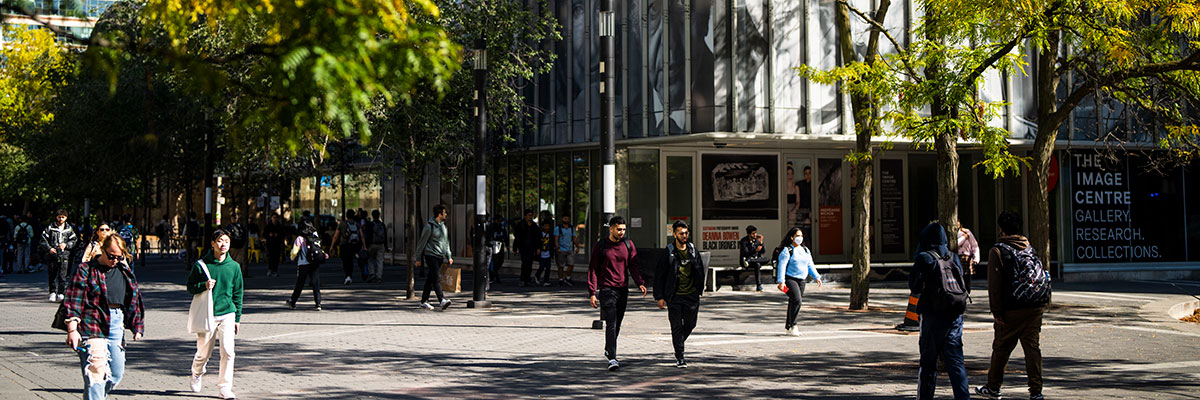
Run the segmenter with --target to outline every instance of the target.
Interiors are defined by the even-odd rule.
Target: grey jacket
[[[430,218],[427,222],[426,226],[419,238],[416,248],[420,255],[427,255],[440,258],[444,261],[448,262],[452,259],[447,230],[445,224],[437,221],[436,218]]]

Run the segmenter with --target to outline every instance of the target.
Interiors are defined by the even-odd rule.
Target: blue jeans
[[[918,384],[918,400],[934,398],[937,373],[937,361],[939,356],[943,359],[954,395],[955,400],[962,400],[969,399],[968,383],[965,369],[962,336],[962,317],[946,318],[924,314],[920,315],[920,335],[919,339],[920,361]]]
[[[88,352],[78,352],[85,386],[83,400],[103,400],[119,383],[123,376],[125,364],[125,351],[123,345],[124,326],[122,309],[117,308],[109,308],[109,333],[107,338],[91,338],[87,339]],[[97,379],[89,377],[89,355],[94,355],[92,375]],[[93,349],[92,346],[102,346],[103,348]]]

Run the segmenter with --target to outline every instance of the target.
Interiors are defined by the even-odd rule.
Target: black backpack
[[[1031,246],[1019,251],[1005,243],[998,243],[994,245],[1001,250],[1000,254],[1007,271],[1011,291],[1005,295],[1010,304],[1017,307],[1041,306],[1049,303],[1051,298],[1051,278],[1049,274],[1044,268],[1041,260]]]
[[[386,236],[386,226],[384,222],[380,221],[372,222],[372,244],[384,244]]]
[[[17,226],[17,233],[15,237],[15,242],[22,244],[28,244],[30,240],[29,228],[29,225],[23,222]]]
[[[931,288],[927,287],[923,292],[920,301],[924,302],[929,301],[933,312],[940,316],[950,318],[957,317],[965,312],[969,296],[966,290],[962,270],[956,266],[955,258],[951,256],[943,258],[933,251],[926,252],[936,262],[931,275],[925,282],[938,282]]]
[[[309,234],[305,235],[305,259],[311,264],[318,264],[322,263],[328,259],[328,256],[321,246],[321,240],[317,234],[314,232]]]

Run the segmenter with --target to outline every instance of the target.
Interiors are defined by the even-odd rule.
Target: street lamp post
[[[487,114],[486,91],[487,73],[486,69],[487,59],[486,40],[482,37],[475,40],[474,71],[474,78],[475,86],[474,93],[475,141],[474,146],[475,152],[476,190],[475,218],[473,234],[474,252],[473,262],[474,268],[474,286],[473,299],[466,304],[470,308],[486,308],[490,306],[490,302],[486,298],[487,272],[490,255],[485,246],[486,208],[486,160]]]
[[[615,213],[615,161],[614,134],[616,129],[614,116],[615,98],[615,17],[613,0],[600,0],[600,8],[598,29],[600,54],[599,72],[601,79],[599,90],[601,98],[601,134],[600,138],[602,173],[602,211],[600,224],[605,228]],[[601,309],[601,319],[593,321],[593,329],[603,329],[604,314]],[[601,229],[601,241],[608,233],[608,229]]]

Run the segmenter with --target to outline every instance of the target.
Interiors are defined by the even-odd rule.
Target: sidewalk
[[[871,311],[846,312],[849,289],[809,285],[801,315],[802,337],[782,337],[785,301],[779,292],[719,292],[703,297],[699,325],[688,343],[689,370],[674,369],[665,311],[658,311],[651,299],[632,295],[619,346],[622,369],[614,374],[603,370],[603,332],[589,329],[598,312],[588,306],[584,287],[518,288],[514,282],[495,286],[489,297],[495,308],[465,309],[470,292],[451,295],[455,305],[443,313],[419,310],[416,301],[402,301],[404,276],[394,267],[385,274],[386,283],[341,285],[340,265],[323,267],[325,312],[310,311],[311,294],[306,290],[294,312],[283,304],[294,280],[294,266],[281,265],[282,277],[266,279],[264,266],[255,265],[247,282],[246,309],[238,345],[235,389],[242,399],[483,398],[799,398],[878,399],[911,398],[916,386],[917,336],[890,329],[902,320],[907,294],[903,289],[872,289]],[[1043,331],[1047,397],[1064,399],[1137,397],[1193,398],[1200,352],[1200,334],[1164,321],[1149,321],[1146,306],[1190,299],[1160,282],[1059,285]],[[55,305],[45,302],[42,274],[16,274],[0,281],[0,399],[79,398],[82,384],[76,357],[62,346],[63,334],[48,327]],[[202,394],[187,392],[187,373],[195,342],[183,329],[190,296],[181,287],[186,275],[179,262],[159,262],[152,257],[148,266],[136,270],[146,298],[147,330],[144,341],[129,343],[127,376],[113,396],[120,399],[216,398],[215,379],[210,375]],[[964,339],[972,385],[982,384],[987,368],[991,334],[986,295],[977,289],[966,320]],[[1014,354],[1004,389],[1009,398],[1024,392],[1024,368],[1019,348]],[[938,394],[950,396],[943,379]]]

